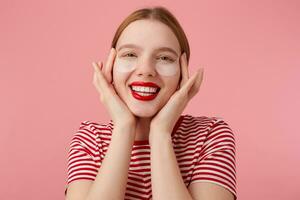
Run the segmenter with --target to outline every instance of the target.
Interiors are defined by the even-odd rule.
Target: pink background
[[[243,0],[211,1],[139,1],[85,1],[46,1],[30,0],[26,1],[2,0],[0,4],[0,88],[1,92],[0,105],[1,134],[0,143],[1,166],[0,175],[0,198],[13,200],[26,199],[63,199],[66,176],[67,152],[70,139],[84,119],[105,122],[110,119],[105,109],[101,104],[96,90],[92,84],[92,61],[101,60],[106,61],[112,38],[119,23],[133,10],[148,5],[164,5],[175,14],[185,30],[191,45],[191,55],[190,66],[192,73],[199,67],[205,67],[204,80],[198,95],[191,101],[184,113],[196,115],[216,116],[224,118],[235,132],[237,147],[237,190],[239,199],[248,200],[258,199],[267,200],[300,199],[300,139],[299,124],[300,102],[300,5],[299,1]]]

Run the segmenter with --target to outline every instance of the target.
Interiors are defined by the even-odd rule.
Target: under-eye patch
[[[137,62],[136,60],[132,60],[122,59],[117,58],[115,62],[114,67],[117,72],[124,73],[129,73],[133,71],[137,68]],[[175,62],[173,63],[156,63],[155,67],[157,72],[161,75],[164,76],[172,76],[176,75],[177,71],[179,70],[178,66]]]
[[[123,59],[119,59],[117,58],[115,63],[114,65],[115,69],[117,72],[126,73],[132,72],[135,68],[136,64],[136,61],[129,60]]]
[[[158,73],[163,76],[172,76],[176,75],[176,74],[179,69],[178,70],[178,66],[175,62],[173,63],[167,63],[161,64],[163,63],[157,63],[155,67]]]

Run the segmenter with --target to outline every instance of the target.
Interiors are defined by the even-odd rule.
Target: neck
[[[151,118],[143,118],[139,117],[138,119],[137,117],[136,130],[135,141],[148,140],[149,138],[150,127],[151,119],[153,118],[149,117]]]

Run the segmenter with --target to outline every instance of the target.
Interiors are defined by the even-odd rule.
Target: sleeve
[[[234,199],[237,200],[236,187],[236,170],[235,147],[235,137],[232,130],[226,122],[221,118],[217,118],[213,117],[213,123],[209,130],[206,138],[203,144],[203,147],[200,152],[200,155],[197,161],[192,175],[190,184],[197,182],[207,182],[214,183],[223,187],[230,191],[234,195]]]
[[[100,162],[96,160],[99,160],[100,156],[97,156],[99,152],[99,148],[96,141],[96,134],[92,131],[94,130],[91,123],[88,121],[83,121],[80,125],[79,130],[76,132],[71,140],[68,153],[67,172],[67,178],[65,188],[65,196],[67,192],[68,184],[73,181],[81,179],[90,180],[95,180],[98,170],[100,166]]]

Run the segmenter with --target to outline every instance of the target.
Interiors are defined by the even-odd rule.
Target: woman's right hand
[[[136,122],[136,118],[127,106],[121,99],[116,92],[113,84],[112,83],[112,70],[114,61],[116,54],[115,48],[111,48],[108,58],[106,62],[105,68],[103,70],[103,62],[97,62],[99,63],[94,62],[92,63],[94,70],[93,83],[100,95],[101,102],[103,103],[110,115],[114,124],[126,126],[131,125],[135,128]]]

